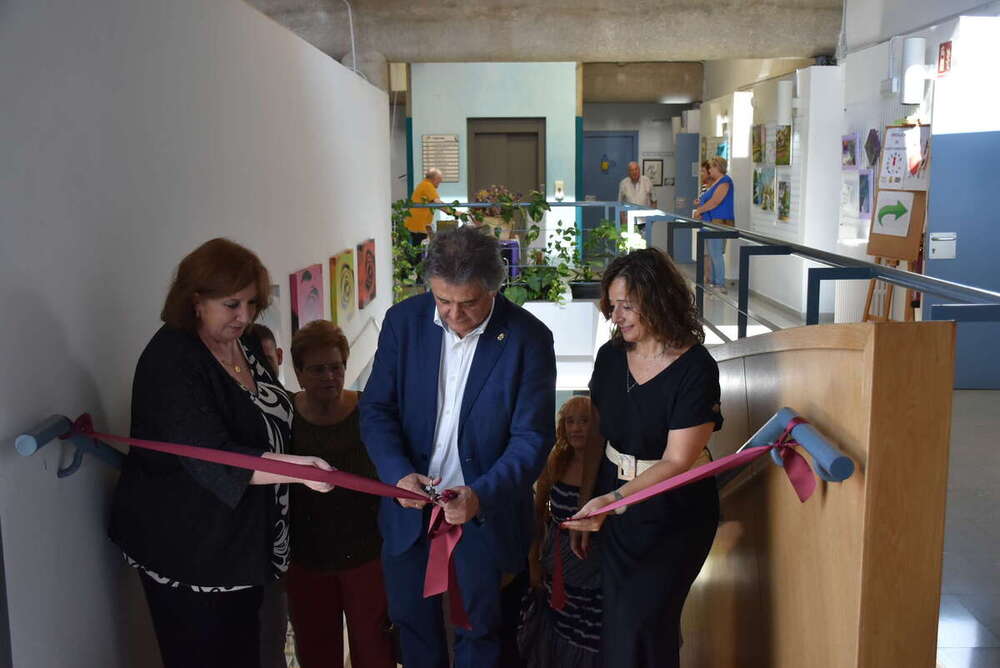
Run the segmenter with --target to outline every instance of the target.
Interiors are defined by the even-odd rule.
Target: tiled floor
[[[1000,425],[1000,391],[956,391],[954,395],[941,609],[938,639],[938,664],[940,668],[1000,668],[1000,448],[997,441]]]

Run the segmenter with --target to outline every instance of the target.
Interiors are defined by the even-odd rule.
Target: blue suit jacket
[[[517,572],[525,561],[532,535],[532,485],[542,469],[554,439],[555,388],[556,370],[552,334],[546,326],[526,311],[497,294],[492,317],[478,343],[463,396],[458,439],[464,482],[478,494],[483,531],[492,543],[500,567],[507,572]],[[443,330],[433,322],[435,303],[431,293],[411,297],[387,311],[372,371],[360,403],[362,438],[383,482],[394,484],[412,472],[427,474],[434,443]],[[425,512],[402,508],[394,499],[383,499],[378,522],[388,554],[399,554],[409,548],[426,529]]]

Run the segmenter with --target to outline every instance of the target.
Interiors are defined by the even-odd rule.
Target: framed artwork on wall
[[[348,249],[329,259],[330,277],[331,320],[334,324],[342,326],[353,316],[357,309],[356,294],[356,281],[354,255],[354,249]]]
[[[369,239],[357,245],[358,293],[358,309],[364,309],[376,296],[376,274],[375,243],[374,239]]]
[[[781,166],[785,166],[790,165],[791,149],[791,125],[778,125],[776,129],[776,134],[775,143],[776,147],[775,164]]]
[[[290,287],[291,327],[293,335],[302,326],[312,321],[322,319],[324,315],[324,293],[322,264],[315,264],[290,274]]]
[[[777,219],[781,222],[788,222],[790,219],[790,183],[787,179],[778,180],[777,197]]]
[[[861,217],[866,219],[871,216],[873,191],[873,182],[874,174],[872,170],[860,170],[858,176],[858,212]]]
[[[760,170],[761,196],[760,208],[765,211],[775,211],[775,167],[768,167],[764,167]]]
[[[859,143],[857,133],[852,133],[842,136],[842,169],[856,169],[859,165]]]
[[[653,186],[663,186],[663,159],[642,159],[642,173],[649,178]]]
[[[752,162],[757,163],[763,162],[764,155],[765,127],[762,125],[752,125],[751,132]]]
[[[869,130],[864,147],[869,166],[873,167],[877,166],[882,146],[880,135],[877,129],[873,128]]]

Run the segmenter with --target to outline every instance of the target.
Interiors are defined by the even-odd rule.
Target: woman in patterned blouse
[[[134,448],[126,459],[113,501],[110,535],[140,574],[165,668],[256,667],[260,666],[258,613],[264,589],[287,569],[289,561],[288,484],[295,479]],[[164,324],[149,342],[138,361],[133,382],[131,435],[135,438],[189,444],[330,469],[322,458],[287,455],[292,415],[291,400],[266,363],[257,338],[242,335],[269,303],[270,276],[254,252],[226,239],[212,239],[195,250],[180,263],[161,314]],[[310,482],[305,485],[322,493],[332,488],[327,483]]]

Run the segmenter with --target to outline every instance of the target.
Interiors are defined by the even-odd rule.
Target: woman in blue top
[[[723,157],[715,156],[709,160],[709,170],[714,182],[699,199],[699,206],[694,210],[695,217],[718,224],[734,226],[734,185],[732,180],[727,174],[727,162]],[[711,263],[711,284],[725,292],[725,265],[724,256],[726,239],[709,239],[707,245]]]

